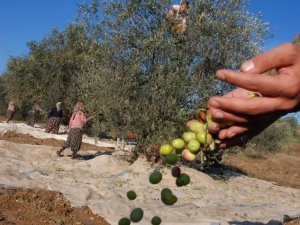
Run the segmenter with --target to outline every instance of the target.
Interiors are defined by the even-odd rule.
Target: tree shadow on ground
[[[201,163],[191,163],[183,161],[180,163],[185,166],[196,170],[204,173],[208,175],[215,180],[221,180],[225,181],[230,179],[230,178],[243,176],[247,175],[242,171],[237,168],[232,167],[225,165],[221,163],[213,165],[208,167],[204,167],[204,168],[199,164]]]
[[[284,223],[276,220],[271,220],[267,223],[256,222],[246,221],[229,221],[228,223],[232,225],[281,225]]]
[[[77,154],[77,159],[80,160],[89,160],[93,159],[98,156],[107,155],[112,155],[112,151],[100,151],[94,154],[88,154],[80,155],[82,154]],[[68,155],[68,157],[70,157],[73,155]]]

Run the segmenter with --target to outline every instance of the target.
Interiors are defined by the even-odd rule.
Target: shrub
[[[290,118],[280,119],[271,125],[261,133],[250,141],[249,141],[245,147],[245,151],[251,155],[257,155],[257,152],[261,152],[262,154],[269,153],[273,153],[282,151],[287,144],[294,138],[296,137],[297,131],[297,119],[294,117],[288,117]]]

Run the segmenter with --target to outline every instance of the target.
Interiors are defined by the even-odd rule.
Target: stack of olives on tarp
[[[219,141],[213,137],[213,136],[209,131],[209,127],[213,122],[211,117],[205,109],[198,109],[198,119],[189,120],[186,125],[189,130],[183,133],[182,137],[174,139],[170,144],[165,144],[160,147],[160,153],[164,158],[166,163],[173,165],[177,163],[178,159],[181,158],[189,162],[193,162],[197,159],[201,160],[201,164],[204,164],[205,158],[205,154],[211,154],[211,152],[217,152],[216,143],[219,143]],[[219,122],[223,126],[229,126],[229,123]]]
[[[144,211],[140,208],[134,208],[131,212],[129,218],[125,217],[120,219],[118,224],[121,225],[130,225],[132,221],[133,223],[137,223],[142,220],[144,213]],[[172,176],[176,178],[176,185],[179,187],[185,186],[189,184],[190,182],[190,178],[187,174],[183,173],[181,173],[181,171],[179,167],[175,166],[176,167],[173,167],[171,172]],[[169,188],[163,188],[161,191],[161,201],[166,205],[173,205],[177,202],[177,198]],[[161,172],[157,170],[155,170],[150,174],[149,178],[149,182],[154,185],[160,183],[163,177]],[[162,221],[160,217],[156,216],[154,216],[151,220],[151,224],[154,225],[160,225]],[[131,190],[127,192],[127,196],[129,200],[134,200],[138,197],[137,196],[135,192]]]

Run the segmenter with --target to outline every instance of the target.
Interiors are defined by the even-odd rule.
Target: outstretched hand
[[[251,136],[255,135],[286,113],[299,110],[300,94],[300,48],[292,44],[284,44],[267,52],[260,54],[248,61],[242,64],[240,72],[229,70],[221,70],[217,71],[217,78],[238,87],[238,88],[221,97],[213,97],[209,100],[208,104],[212,118],[235,122],[234,125],[220,130],[219,137],[222,140],[234,137],[242,134],[247,133]],[[262,94],[262,97],[252,98],[246,98],[250,92],[258,92]],[[277,69],[277,75],[274,76],[262,74],[272,69]],[[214,124],[215,130],[220,128],[219,124]]]
[[[101,113],[96,112],[94,113],[90,116],[88,117],[87,121],[94,119],[94,118],[100,114]]]

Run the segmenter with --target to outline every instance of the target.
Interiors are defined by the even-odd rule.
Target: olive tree
[[[244,0],[211,1],[207,0],[196,1],[192,3],[188,12],[188,28],[185,36],[172,29],[173,22],[166,14],[173,3],[168,0],[112,0],[110,1],[103,1],[101,6],[94,0],[92,7],[83,7],[82,16],[86,30],[95,30],[90,34],[98,34],[96,38],[101,48],[100,59],[90,67],[82,77],[82,91],[85,92],[86,100],[94,110],[102,113],[108,126],[107,130],[116,130],[120,133],[128,131],[132,131],[138,133],[138,147],[136,151],[151,154],[152,149],[147,147],[153,144],[159,144],[179,134],[184,128],[184,122],[187,118],[191,118],[199,107],[205,107],[207,100],[210,96],[228,91],[231,87],[216,80],[215,75],[216,70],[222,68],[238,69],[241,62],[258,53],[265,37],[268,33],[268,26],[261,21],[261,15],[254,15],[246,10],[248,1]],[[100,127],[101,121],[96,126]],[[93,18],[90,22],[87,18]],[[96,15],[100,13],[102,17]]]
[[[92,43],[87,36],[83,27],[76,24],[70,24],[63,33],[54,28],[49,35],[48,33],[40,42],[32,41],[28,42],[29,53],[26,56],[10,58],[7,70],[4,74],[4,92],[7,99],[16,99],[21,111],[25,114],[35,101],[40,102],[43,109],[47,110],[57,102],[62,101],[66,109],[71,110],[74,104],[84,97],[80,95],[79,89],[78,78],[81,72],[85,70],[86,60],[89,47]]]

